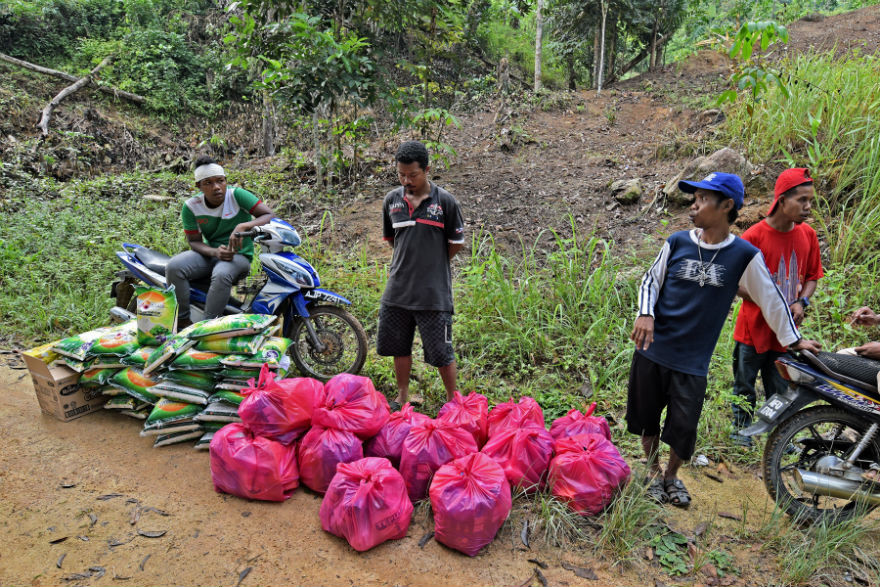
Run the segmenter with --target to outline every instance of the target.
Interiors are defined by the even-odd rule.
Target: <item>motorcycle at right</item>
[[[745,437],[769,432],[762,459],[763,480],[768,491],[780,508],[797,520],[809,522],[838,521],[866,514],[880,504],[880,438],[880,395],[877,378],[880,362],[863,357],[824,352],[815,354],[802,350],[797,356],[785,355],[776,361],[777,368],[789,385],[785,393],[772,395],[756,413],[757,418],[751,426],[740,431]]]

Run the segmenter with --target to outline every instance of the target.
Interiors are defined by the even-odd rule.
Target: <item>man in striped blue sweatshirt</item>
[[[695,200],[689,211],[694,230],[676,232],[669,237],[642,281],[639,291],[639,308],[631,338],[636,345],[630,373],[626,419],[629,432],[640,435],[652,478],[647,494],[658,501],[684,507],[690,505],[691,497],[677,473],[682,463],[692,457],[696,443],[698,424],[706,391],[709,362],[737,291],[741,288],[753,299],[781,343],[793,350],[820,350],[817,342],[802,339],[785,299],[771,278],[760,251],[748,242],[730,233],[730,226],[735,221],[745,197],[742,180],[734,174],[715,172],[698,182],[680,181],[679,190],[694,194]],[[659,464],[660,440],[670,446],[669,462],[665,470]],[[667,411],[661,434],[660,419],[664,407]]]

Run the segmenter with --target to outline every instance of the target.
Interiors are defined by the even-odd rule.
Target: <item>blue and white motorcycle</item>
[[[246,313],[271,314],[280,317],[283,324],[282,335],[294,341],[288,352],[293,363],[307,376],[325,380],[341,372],[358,373],[364,364],[367,352],[367,337],[362,324],[344,307],[352,304],[349,300],[331,291],[321,288],[317,271],[305,260],[287,249],[301,245],[301,240],[295,228],[275,217],[269,223],[237,235],[251,238],[265,250],[259,256],[262,272],[250,285],[238,285],[235,292],[245,299],[230,298],[225,314]],[[135,284],[142,282],[151,286],[166,287],[165,269],[170,257],[140,245],[126,243],[116,254],[126,269],[117,273],[117,280],[111,285],[111,296],[116,298],[116,306],[134,314],[136,301],[133,293]],[[192,321],[201,321],[210,279],[192,281],[190,301]]]

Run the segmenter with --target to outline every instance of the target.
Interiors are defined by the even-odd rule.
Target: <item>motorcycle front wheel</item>
[[[766,488],[780,508],[797,520],[808,522],[839,521],[866,514],[875,507],[864,502],[810,493],[800,488],[795,479],[795,470],[800,469],[814,472],[821,458],[831,456],[843,460],[847,459],[867,429],[870,423],[847,411],[831,406],[817,406],[797,413],[777,427],[767,440],[763,457],[763,476]],[[866,470],[871,462],[877,462],[880,457],[880,443],[876,436],[855,462],[855,466]]]
[[[335,306],[318,306],[309,309],[311,322],[314,326],[318,339],[324,347],[320,352],[313,346],[305,323],[302,318],[297,318],[292,328],[290,337],[294,341],[288,352],[293,362],[301,372],[310,377],[324,381],[340,373],[359,373],[365,362],[368,346],[366,333],[357,318],[346,310]]]

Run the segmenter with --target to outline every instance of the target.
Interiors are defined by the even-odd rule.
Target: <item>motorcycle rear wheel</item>
[[[866,514],[876,507],[857,501],[809,493],[798,487],[793,474],[797,468],[815,472],[815,465],[820,458],[832,455],[845,461],[871,423],[840,408],[824,405],[810,408],[794,415],[777,427],[768,438],[762,461],[763,476],[766,488],[779,507],[792,517],[802,522],[824,522],[839,521]],[[880,460],[880,442],[876,436],[856,461],[856,466],[867,469],[867,463]]]
[[[317,306],[308,309],[319,340],[326,346],[323,352],[317,352],[312,344],[304,320],[300,318],[295,321],[290,336],[293,342],[288,352],[293,362],[301,372],[310,377],[324,381],[340,373],[359,373],[364,364],[368,350],[367,335],[359,321],[345,309],[333,306]]]

